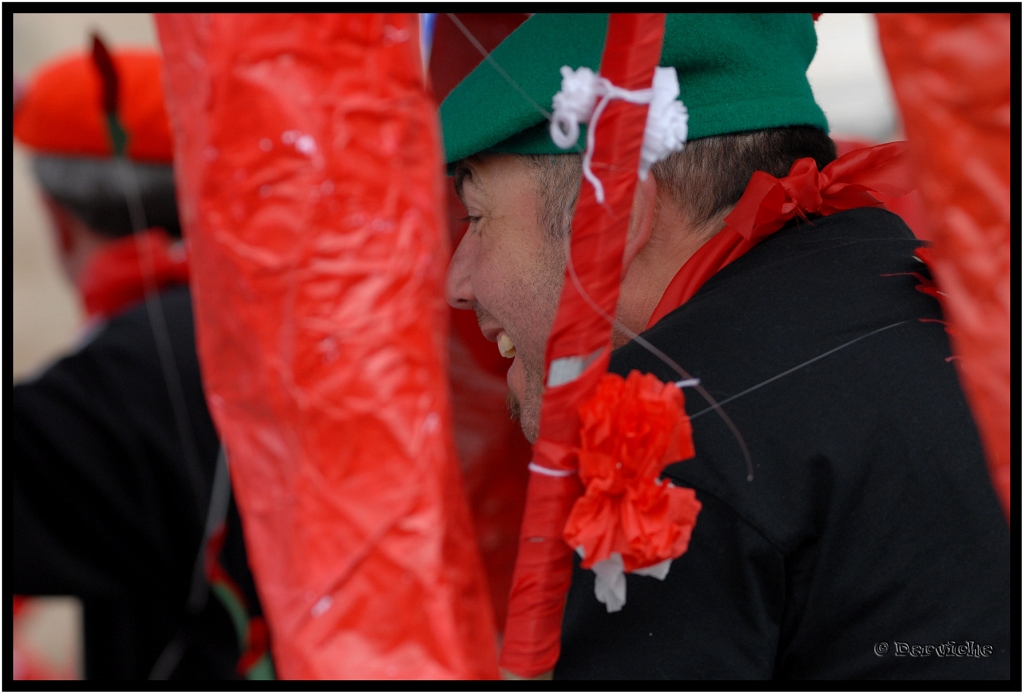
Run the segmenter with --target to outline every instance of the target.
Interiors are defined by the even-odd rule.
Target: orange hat
[[[89,53],[79,52],[45,64],[34,76],[16,107],[14,117],[14,135],[17,140],[40,153],[68,156],[112,157],[113,151],[103,110],[103,91],[100,73]],[[161,70],[161,56],[152,49],[124,49],[113,53],[119,84],[119,118],[128,134],[127,154],[132,160],[159,163],[172,163],[173,145],[165,106]]]

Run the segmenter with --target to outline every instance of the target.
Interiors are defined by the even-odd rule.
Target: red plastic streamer
[[[443,275],[448,252],[442,213],[441,162],[435,109],[423,86],[416,15],[364,14],[228,15],[159,15],[169,108],[175,128],[177,189],[190,251],[198,349],[211,412],[229,454],[232,483],[242,520],[249,559],[271,634],[276,671],[282,678],[488,678],[497,676],[495,632],[490,603],[455,456],[445,367],[447,308],[443,299]]]
[[[1010,507],[1011,416],[1010,365],[1010,210],[1011,105],[1011,27],[1009,14],[886,14],[877,16],[881,42],[919,178],[919,186],[934,246],[929,255],[929,267],[944,298],[943,307],[949,325],[959,376],[981,436],[993,484],[1008,519]]]
[[[573,553],[561,536],[574,501],[582,492],[576,469],[575,449],[579,442],[578,404],[594,391],[610,359],[611,326],[578,291],[567,270],[559,306],[546,349],[546,372],[554,360],[570,357],[594,358],[575,381],[546,388],[541,405],[540,434],[533,450],[533,463],[549,470],[571,473],[563,477],[531,473],[500,665],[518,676],[533,677],[552,670],[559,656],[562,612],[571,577]],[[621,278],[622,258],[631,213],[648,107],[611,100],[596,129],[592,167],[603,183],[607,201],[598,205],[591,185],[584,180],[572,227],[571,258],[580,282],[593,301],[608,315],[615,314]],[[650,88],[661,53],[665,14],[611,14],[600,73],[617,86],[630,90]]]

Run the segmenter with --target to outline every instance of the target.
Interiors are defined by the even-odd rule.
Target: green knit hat
[[[805,14],[668,14],[660,66],[675,66],[680,82],[680,97],[689,112],[688,139],[738,132],[805,124],[828,130],[825,115],[815,101],[805,73],[816,51],[816,35],[811,15]],[[561,89],[560,67],[599,69],[608,23],[608,14],[535,14],[510,35],[479,65],[448,95],[439,109],[448,164],[481,152],[536,154],[566,154],[552,142],[546,118],[539,109],[551,112],[553,96]],[[585,148],[585,127],[581,127],[579,149]]]

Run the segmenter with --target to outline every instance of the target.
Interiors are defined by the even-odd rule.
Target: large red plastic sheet
[[[993,483],[1008,518],[1010,506],[1010,161],[1011,87],[1010,16],[1006,14],[895,14],[877,15],[881,44],[886,59],[912,153],[918,165],[919,184],[933,245],[928,261],[940,291],[962,385],[979,428]]]
[[[156,20],[165,57],[169,109],[176,132],[179,197],[191,254],[198,347],[210,409],[229,453],[233,486],[243,521],[250,561],[271,632],[277,675],[287,678],[484,678],[497,676],[493,618],[454,452],[445,372],[446,314],[442,288],[448,250],[442,217],[439,150],[435,112],[422,84],[416,15],[309,15],[163,15]]]
[[[533,464],[551,472],[543,475],[534,468],[530,479],[500,663],[501,667],[517,676],[534,677],[552,670],[559,656],[562,615],[572,572],[572,551],[561,536],[573,504],[581,492],[575,449],[579,446],[579,404],[594,391],[609,362],[611,350],[611,326],[578,291],[567,270],[558,311],[546,346],[545,373],[555,359],[580,357],[591,361],[576,379],[562,385],[546,387],[541,406],[540,433],[533,450]],[[648,107],[612,99],[597,124],[592,167],[602,181],[607,199],[600,205],[589,182],[583,182],[572,226],[571,256],[578,279],[591,299],[607,315],[614,315],[621,281],[622,258],[633,200]],[[599,73],[617,86],[630,90],[649,89],[661,54],[665,14],[611,14]]]

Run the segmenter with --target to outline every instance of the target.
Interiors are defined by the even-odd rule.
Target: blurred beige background
[[[73,290],[60,273],[51,244],[50,234],[31,175],[28,154],[17,145],[13,146],[13,229],[12,260],[13,375],[16,380],[35,372],[73,345],[82,322],[81,310]],[[864,137],[884,141],[892,137],[897,127],[890,87],[878,46],[873,16],[862,14],[825,14],[817,23],[820,49],[808,73],[817,98],[828,116],[833,134]],[[92,30],[98,31],[110,46],[156,45],[155,31],[150,14],[14,14],[12,68],[16,77],[26,79],[41,64],[66,51],[88,49]],[[81,673],[81,613],[76,600],[50,599],[43,609],[35,609],[21,629],[24,637],[59,669]]]

